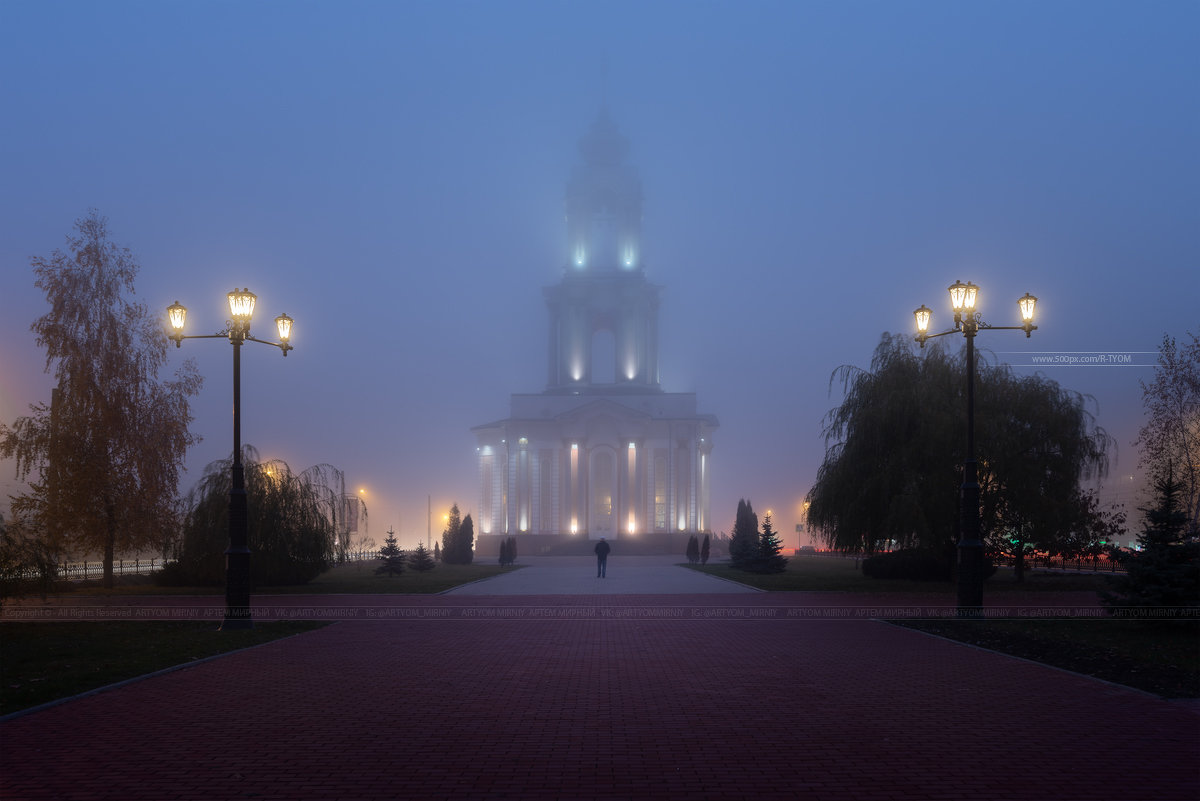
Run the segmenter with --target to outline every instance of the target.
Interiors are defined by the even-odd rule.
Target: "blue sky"
[[[258,334],[280,310],[296,318],[295,349],[288,357],[254,345],[244,352],[244,440],[296,467],[331,462],[367,493],[375,539],[394,525],[409,544],[424,535],[426,505],[478,504],[471,426],[506,416],[508,395],[544,387],[546,319],[540,288],[558,281],[566,258],[562,199],[579,138],[605,103],[628,139],[643,182],[645,269],[663,287],[661,362],[665,389],[698,392],[700,409],[721,419],[713,457],[713,518],[727,530],[740,496],[775,511],[777,529],[790,534],[824,451],[820,419],[840,398],[829,393],[829,374],[842,363],[866,366],[883,331],[912,331],[912,309],[927,304],[938,328],[949,324],[947,286],[958,278],[980,284],[983,317],[995,325],[1017,324],[1016,298],[1028,291],[1040,297],[1037,333],[984,333],[978,343],[1021,370],[1032,370],[1029,351],[1153,352],[1163,335],[1200,331],[1200,5],[1193,2],[648,2],[5,2],[0,12],[0,418],[10,422],[50,390],[29,325],[45,308],[27,264],[61,246],[74,221],[94,206],[142,263],[138,295],[156,310],[178,300],[189,307],[192,333],[221,328],[225,292],[246,285],[259,295]],[[1132,501],[1143,367],[1048,367],[1044,374],[1097,400],[1099,421],[1120,444],[1106,493]],[[186,485],[229,449],[230,354],[216,341],[186,343],[171,359],[195,358],[207,382],[193,406],[201,442],[189,455]],[[0,465],[0,493],[16,491],[10,465]]]

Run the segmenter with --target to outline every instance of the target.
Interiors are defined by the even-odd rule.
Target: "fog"
[[[842,363],[866,367],[883,332],[912,332],[912,309],[928,304],[938,331],[951,324],[946,286],[959,279],[980,284],[983,319],[995,325],[1017,325],[1017,297],[1038,295],[1038,332],[984,332],[977,343],[1019,371],[1032,372],[1029,352],[1154,352],[1164,333],[1200,332],[1200,106],[1200,7],[1191,2],[769,3],[4,2],[0,8],[0,419],[10,423],[52,386],[29,326],[47,308],[29,269],[30,256],[49,256],[90,207],[108,217],[111,237],[139,259],[138,297],[157,311],[177,300],[189,307],[189,333],[213,333],[225,325],[225,293],[243,285],[258,294],[255,333],[263,338],[280,311],[296,319],[291,354],[250,344],[243,351],[243,441],[297,469],[330,462],[366,497],[374,539],[394,526],[406,546],[425,536],[427,504],[434,510],[434,534],[449,503],[471,512],[480,497],[471,426],[507,416],[509,394],[544,388],[547,326],[542,287],[558,282],[567,260],[563,199],[580,138],[604,107],[628,140],[644,193],[644,272],[663,289],[659,362],[664,390],[698,393],[699,409],[720,419],[711,462],[714,529],[728,531],[740,496],[773,513],[790,548],[802,501],[825,454],[821,418],[841,399],[829,376]],[[1136,503],[1136,435],[1152,354],[1128,366],[1044,367],[1046,376],[1095,398],[1097,418],[1120,445],[1104,497]],[[192,404],[197,434],[182,492],[230,449],[231,353],[215,339],[171,349],[172,367],[194,357],[206,383]],[[8,462],[0,465],[0,494],[20,491]]]

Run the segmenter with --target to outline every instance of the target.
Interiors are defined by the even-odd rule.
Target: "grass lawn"
[[[992,621],[948,620],[895,620],[895,624],[1103,679],[1169,698],[1200,698],[1200,621],[1094,620],[996,620]]]
[[[377,562],[353,562],[333,568],[305,586],[264,588],[257,592],[263,594],[381,594],[406,593],[431,594],[514,570],[521,566],[501,566],[495,563],[461,565],[439,564],[433,569],[423,573],[407,570],[402,575],[390,577],[374,573]]]
[[[375,575],[374,570],[379,562],[352,562],[334,567],[304,585],[254,588],[252,595],[293,594],[386,594],[401,593],[432,594],[519,568],[520,566],[502,567],[494,563],[463,565],[438,564],[435,568],[424,573],[408,570],[398,576]],[[73,593],[83,595],[224,595],[224,586],[182,587],[165,587],[155,584],[151,576],[117,576],[115,587],[111,590],[103,588],[98,580],[82,582],[61,582],[56,588],[57,593]]]
[[[6,714],[145,674],[319,628],[328,623],[314,622],[278,622],[256,623],[254,629],[219,632],[215,622],[171,622],[123,621],[119,622],[7,622],[0,625],[0,714]]]
[[[929,582],[905,580],[882,580],[865,577],[857,567],[855,559],[819,556],[789,557],[786,571],[774,574],[755,574],[733,569],[726,563],[713,563],[706,565],[688,565],[693,569],[769,591],[872,592],[945,593],[949,603],[954,603],[955,587],[952,582]],[[1105,586],[1104,574],[1074,573],[1026,572],[1025,582],[1015,582],[1011,570],[1002,568],[984,584],[985,593],[998,592],[1077,591],[1097,591]]]
[[[1159,621],[1091,619],[1073,620],[999,619],[995,620],[895,620],[895,624],[1096,677],[1170,698],[1200,698],[1200,621]],[[862,575],[852,559],[824,557],[790,557],[785,573],[761,575],[734,570],[726,564],[695,565],[694,569],[770,591],[812,591],[858,593],[945,593],[948,605],[956,602],[953,583],[871,579]],[[1063,591],[1099,591],[1108,585],[1104,574],[1026,571],[1025,582],[1016,583],[1011,570],[1001,569],[984,584],[985,595]]]
[[[43,623],[16,622],[0,624],[0,715],[73,695],[144,674],[328,625],[320,622],[256,622],[253,630],[216,632],[217,622],[178,622],[122,621],[118,622],[65,622]],[[354,562],[331,569],[308,584],[299,586],[259,588],[253,595],[288,594],[334,594],[435,593],[517,568],[494,564],[440,565],[422,574],[411,570],[394,577],[375,575],[373,562]],[[224,587],[159,587],[150,576],[117,577],[117,586],[107,591],[96,581],[62,583],[57,591],[62,594],[95,595],[224,595]]]

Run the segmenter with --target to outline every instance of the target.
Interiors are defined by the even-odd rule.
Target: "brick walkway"
[[[809,596],[750,593],[739,595],[395,596],[371,598],[398,611],[395,620],[352,620],[0,723],[3,798],[42,799],[717,799],[1189,799],[1200,797],[1200,718],[1193,707],[869,620],[821,620],[752,616],[752,610],[812,602]],[[452,617],[404,617],[398,613],[450,608]],[[740,608],[748,614],[730,618],[719,613]]]

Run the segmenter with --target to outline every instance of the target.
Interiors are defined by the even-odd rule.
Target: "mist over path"
[[[681,556],[624,556],[614,552],[608,558],[606,577],[596,577],[596,560],[594,556],[549,556],[519,557],[517,563],[521,569],[455,588],[443,594],[448,595],[548,595],[707,594],[750,594],[762,592],[756,588],[704,574],[680,565],[685,559]]]

